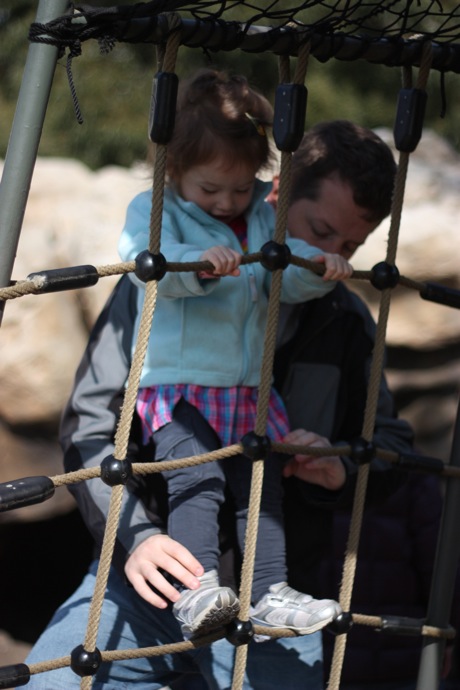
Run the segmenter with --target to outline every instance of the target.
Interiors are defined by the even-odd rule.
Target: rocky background
[[[28,296],[7,302],[1,331],[0,386],[0,482],[24,476],[42,474],[51,476],[62,472],[57,432],[60,413],[71,388],[73,376],[94,320],[118,278],[104,278],[93,288],[40,296]],[[134,194],[149,187],[149,172],[141,166],[129,170],[112,167],[93,172],[74,160],[40,158],[37,162],[12,278],[23,279],[32,271],[82,264],[99,265],[118,262],[117,243],[127,204]],[[78,583],[91,555],[91,543],[67,490],[61,487],[47,503],[0,515],[0,592],[0,665],[22,660],[29,644],[34,641],[56,606]],[[422,300],[416,292],[399,286],[393,294],[388,331],[388,375],[401,415],[413,425],[420,451],[445,460],[449,459],[453,424],[456,416],[460,379],[460,311]],[[427,132],[410,161],[397,261],[401,274],[417,280],[429,280],[460,289],[460,248],[457,223],[460,217],[460,156],[432,132]],[[354,268],[368,270],[385,256],[389,221],[385,221],[356,255]],[[355,281],[351,286],[360,292],[377,317],[379,293],[366,283]],[[391,144],[390,132],[379,132]]]

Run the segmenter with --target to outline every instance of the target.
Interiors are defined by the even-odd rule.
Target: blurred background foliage
[[[96,41],[87,41],[83,46],[82,55],[72,61],[72,72],[79,104],[84,122],[79,124],[76,118],[65,67],[66,57],[58,62],[38,155],[77,158],[94,169],[111,164],[128,166],[145,157],[147,142],[147,127],[152,79],[156,68],[155,46],[118,43],[109,54],[101,55]],[[401,85],[401,72],[399,68],[370,64],[363,60],[348,62],[332,59],[323,64],[311,56],[307,75],[308,99],[307,126],[320,120],[340,117],[353,120],[370,127],[386,126],[392,128],[398,92]],[[35,20],[38,0],[2,0],[0,11],[0,158],[5,156],[28,47],[28,29]],[[177,73],[185,77],[199,67],[214,66],[245,74],[253,85],[259,88],[272,100],[278,77],[277,57],[271,54],[249,54],[238,50],[230,52],[206,52],[199,48],[190,49],[182,47],[178,56]],[[456,98],[459,75],[445,74],[445,89],[448,109],[444,118],[440,116],[443,107],[440,74],[434,70],[430,76],[428,106],[425,124],[450,140],[456,149],[460,149],[459,119],[460,104]],[[98,0],[92,6],[111,6],[117,3]],[[235,9],[232,18],[244,20],[244,16]]]

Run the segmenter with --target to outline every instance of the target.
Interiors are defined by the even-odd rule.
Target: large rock
[[[112,167],[93,172],[77,161],[39,158],[36,164],[13,273],[13,279],[24,279],[30,272],[83,264],[102,265],[118,263],[117,242],[124,220],[127,204],[134,195],[149,186],[148,171],[141,167],[128,170]],[[88,332],[118,277],[101,278],[93,288],[36,296],[30,295],[7,302],[1,332],[2,356],[0,364],[0,417],[11,424],[37,422],[58,416],[69,392],[76,367],[86,343]]]
[[[460,254],[458,236],[458,219],[460,215],[460,156],[442,139],[429,130],[424,135],[417,149],[410,157],[404,203],[399,232],[396,263],[401,274],[416,281],[432,281],[460,289]],[[458,340],[460,333],[460,311],[420,299],[418,291],[398,286],[393,292],[386,340],[391,345],[428,349],[436,348]],[[386,219],[358,251],[353,259],[354,268],[368,270],[386,256],[390,219]],[[378,317],[378,302],[380,294],[370,286],[358,284],[356,289],[364,295],[374,314]],[[392,141],[388,130],[379,130],[379,134],[391,145]],[[395,150],[396,161],[399,155]]]

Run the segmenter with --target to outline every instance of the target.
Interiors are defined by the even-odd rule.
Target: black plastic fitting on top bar
[[[426,92],[415,88],[401,89],[399,94],[394,129],[394,140],[396,148],[400,151],[410,153],[415,150],[420,140],[422,133],[426,107],[427,97]]]
[[[273,136],[277,147],[280,151],[289,152],[295,151],[298,147],[303,137],[305,126],[307,99],[308,92],[304,84],[284,83],[276,87],[274,109]]]
[[[176,104],[178,88],[178,78],[175,73],[165,72],[158,72],[153,79],[149,123],[149,136],[152,142],[164,145],[169,142],[173,133],[175,122]]]

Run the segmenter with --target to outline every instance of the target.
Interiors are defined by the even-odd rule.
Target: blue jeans
[[[184,653],[101,664],[93,682],[93,690],[156,690],[169,685],[187,689],[196,688],[196,681],[203,680],[202,690],[229,690],[231,686],[235,647],[223,639],[209,646]],[[98,649],[133,649],[176,642],[182,639],[178,624],[169,610],[158,610],[147,603],[112,569],[104,601],[97,643]],[[321,633],[311,635],[250,644],[244,690],[277,690],[284,687],[294,690],[323,690],[322,654]],[[84,641],[90,602],[94,588],[97,562],[94,562],[79,588],[58,610],[28,656],[26,663],[33,664],[69,655],[72,649]],[[27,686],[28,690],[80,690],[80,678],[69,667],[32,675]]]

